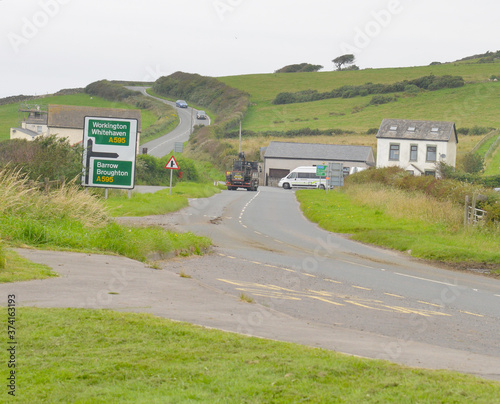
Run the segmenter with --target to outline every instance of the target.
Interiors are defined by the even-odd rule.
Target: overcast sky
[[[96,80],[150,80],[179,71],[219,76],[272,72],[288,64],[306,62],[325,66],[323,71],[333,70],[332,59],[342,54],[353,53],[360,68],[396,67],[426,65],[434,61],[453,61],[469,55],[500,49],[500,2],[493,0],[383,0],[176,0],[0,0],[0,97],[22,94],[37,95],[55,92],[63,88],[83,87]]]

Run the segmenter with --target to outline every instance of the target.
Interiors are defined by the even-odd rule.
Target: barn
[[[304,143],[282,142],[272,141],[266,149],[264,155],[264,181],[265,185],[276,186],[280,179],[299,166],[311,166],[327,164],[332,162],[337,163],[343,163],[345,168],[366,168],[375,166],[375,162],[373,150],[370,146],[361,146],[322,144]]]

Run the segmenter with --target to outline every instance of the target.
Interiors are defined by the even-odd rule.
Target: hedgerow
[[[316,90],[305,90],[293,93],[287,92],[279,93],[271,103],[278,105],[282,104],[297,103],[336,98],[352,98],[358,96],[365,96],[375,94],[382,94],[402,92],[409,92],[414,93],[416,89],[434,91],[439,89],[460,87],[465,85],[464,79],[460,76],[450,76],[452,75],[438,76],[430,75],[411,80],[406,80],[390,84],[380,84],[368,83],[358,86],[347,85],[327,92],[319,92]]]

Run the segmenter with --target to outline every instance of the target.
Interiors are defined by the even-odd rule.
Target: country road
[[[146,92],[148,87],[128,86],[126,88],[139,92],[148,97],[150,97],[175,107],[180,119],[179,125],[172,131],[166,134],[161,137],[141,145],[139,150],[147,149],[147,154],[160,158],[170,154],[174,149],[175,143],[179,142],[183,143],[189,140],[192,130],[195,125],[210,125],[210,119],[204,120],[197,120],[196,117],[197,110],[191,107],[185,108],[177,108],[174,102],[168,101],[151,95]]]

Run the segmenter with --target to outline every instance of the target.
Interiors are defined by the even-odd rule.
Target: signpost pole
[[[173,170],[170,170],[170,189],[169,194],[171,195],[172,188],[172,184]]]

